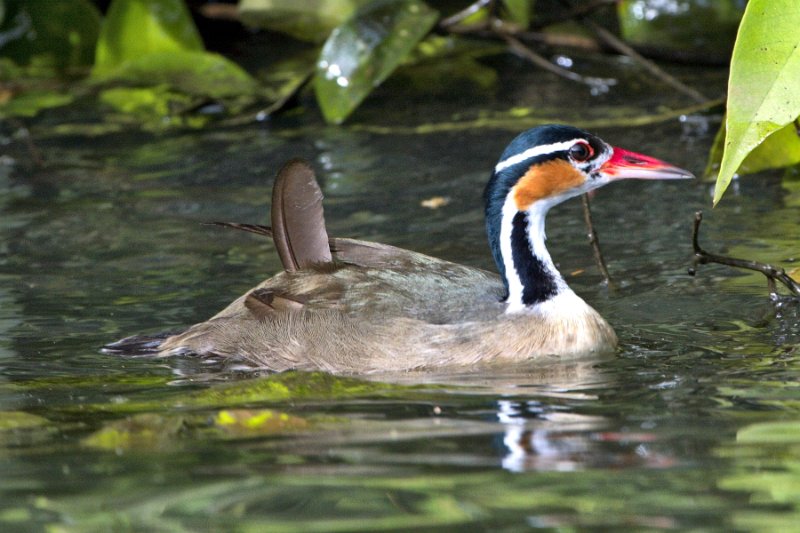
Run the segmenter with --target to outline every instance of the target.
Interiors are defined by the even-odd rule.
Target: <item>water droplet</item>
[[[555,63],[560,66],[564,68],[571,68],[574,63],[570,57],[562,55],[555,56]]]

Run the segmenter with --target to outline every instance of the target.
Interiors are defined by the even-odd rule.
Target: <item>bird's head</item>
[[[652,157],[611,146],[596,136],[571,126],[561,125],[544,125],[523,132],[510,143],[503,153],[493,172],[485,191],[487,232],[494,257],[501,274],[506,278],[506,269],[512,258],[503,256],[503,250],[507,256],[515,244],[502,242],[509,239],[511,224],[522,225],[523,219],[530,232],[535,225],[541,235],[531,235],[527,246],[536,254],[538,246],[543,250],[544,234],[543,218],[550,208],[570,198],[622,179],[680,179],[693,178],[692,173]],[[501,235],[505,225],[508,235]]]
[[[513,194],[514,203],[519,211],[527,211],[535,202],[542,202],[550,207],[573,197],[621,179],[678,179],[693,178],[692,173],[652,157],[611,146],[596,136],[571,126],[559,125],[546,125],[531,129],[519,135],[506,148],[495,168],[486,192],[486,201],[501,199],[504,204],[509,193]]]

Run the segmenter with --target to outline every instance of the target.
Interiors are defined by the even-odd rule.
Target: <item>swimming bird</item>
[[[484,193],[487,237],[500,275],[384,244],[344,238],[329,238],[325,228],[321,191],[309,164],[292,159],[279,171],[274,184],[270,227],[232,223],[228,225],[273,237],[284,270],[251,289],[213,317],[178,334],[157,340],[132,337],[106,347],[110,352],[123,352],[138,347],[163,355],[188,354],[232,360],[271,371],[316,370],[346,374],[393,372],[479,365],[573,359],[614,350],[618,339],[606,320],[570,288],[556,268],[545,245],[545,217],[550,208],[570,198],[622,179],[692,179],[692,173],[651,157],[614,147],[594,135],[570,126],[552,124],[529,129],[511,141],[494,167]]]

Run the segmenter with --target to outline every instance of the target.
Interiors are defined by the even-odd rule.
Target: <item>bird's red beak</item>
[[[613,154],[610,159],[600,166],[599,171],[611,180],[632,179],[690,179],[695,177],[692,173],[686,170],[649,156],[613,147]]]

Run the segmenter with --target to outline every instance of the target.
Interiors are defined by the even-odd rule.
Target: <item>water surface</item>
[[[288,157],[306,157],[320,171],[330,234],[381,241],[480,267],[492,268],[482,223],[481,191],[500,152],[516,131],[471,128],[429,133],[385,134],[366,127],[452,119],[460,102],[437,97],[415,101],[398,97],[393,111],[368,103],[348,128],[327,128],[312,118],[292,115],[259,125],[152,134],[126,128],[98,135],[72,117],[48,113],[30,127],[46,164],[38,167],[5,125],[6,154],[0,167],[2,247],[0,298],[0,445],[0,529],[65,531],[310,531],[433,528],[604,530],[792,530],[800,520],[800,403],[797,305],[773,306],[761,278],[716,266],[702,266],[697,277],[688,276],[692,215],[697,208],[707,209],[702,241],[711,250],[786,264],[797,256],[798,202],[775,175],[744,180],[710,213],[710,185],[702,182],[621,183],[600,190],[593,200],[594,216],[615,286],[604,287],[588,246],[578,200],[555,208],[548,219],[548,246],[571,286],[612,323],[622,341],[617,355],[604,360],[452,373],[382,376],[364,380],[313,374],[257,375],[224,373],[195,359],[125,359],[99,353],[102,344],[130,334],[179,328],[206,318],[280,267],[271,243],[254,236],[200,224],[212,219],[264,223],[273,173]],[[701,172],[717,123],[696,117],[637,128],[601,128],[594,131],[610,142]],[[591,99],[587,91],[539,76],[505,85],[489,105],[501,110],[521,101],[569,121],[607,116],[630,98],[623,89]],[[635,105],[652,110],[663,102],[644,90]],[[421,206],[423,200],[442,196],[450,202],[434,210]],[[708,83],[719,90],[720,74]]]

